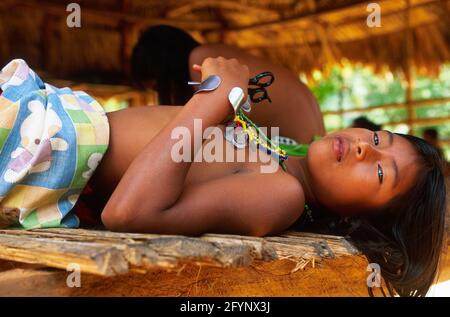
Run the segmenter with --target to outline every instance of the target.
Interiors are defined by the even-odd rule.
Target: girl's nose
[[[371,154],[373,150],[370,144],[366,143],[368,142],[358,141],[355,146],[356,156],[357,160],[362,160],[366,159],[367,156]]]

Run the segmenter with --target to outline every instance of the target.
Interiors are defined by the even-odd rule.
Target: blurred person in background
[[[352,125],[353,128],[364,128],[373,131],[378,131],[382,129],[382,125],[380,125],[376,124],[368,119],[364,116],[361,116],[354,119]]]
[[[149,88],[154,90],[158,93],[159,105],[184,105],[192,97],[193,89],[186,84],[190,80],[189,59],[191,51],[200,44],[196,41],[187,33],[180,29],[171,26],[163,25],[151,27],[141,34],[139,40],[133,50],[131,62],[131,70],[132,80],[140,89]]]

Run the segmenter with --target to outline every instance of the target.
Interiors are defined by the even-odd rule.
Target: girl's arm
[[[238,174],[196,185],[184,186],[185,178],[197,150],[194,145],[202,142],[194,142],[194,119],[198,118],[202,119],[201,136],[207,127],[216,126],[233,112],[228,100],[228,94],[232,87],[237,86],[246,89],[248,80],[248,68],[240,64],[235,60],[228,60],[220,57],[215,59],[209,58],[202,63],[202,80],[215,73],[223,78],[222,84],[213,92],[195,94],[175,118],[160,131],[134,160],[125,173],[102,211],[102,221],[108,229],[119,231],[131,231],[196,235],[209,231],[260,235],[275,230],[280,230],[295,221],[300,214],[304,199],[301,186],[294,177],[284,173],[262,174]],[[179,141],[171,138],[172,130],[181,127],[189,128],[191,139],[191,160],[187,162],[176,162],[171,158],[172,146]],[[280,189],[272,191],[272,187]]]
[[[209,44],[199,46],[192,51],[190,55],[190,64],[201,64],[204,59],[208,57],[215,57],[220,55],[226,58],[236,58],[239,62],[248,66],[251,77],[264,71],[271,71],[275,77],[274,83],[267,89],[273,102],[264,101],[253,106],[249,116],[254,122],[263,127],[280,127],[280,135],[293,138],[301,143],[309,143],[314,135],[325,135],[325,130],[323,120],[317,101],[306,85],[300,81],[299,77],[285,67],[273,63],[267,60],[249,54],[239,48],[228,45],[220,44]],[[191,71],[191,78],[198,81],[198,73]]]

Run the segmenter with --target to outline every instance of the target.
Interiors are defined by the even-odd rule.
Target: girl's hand
[[[228,100],[228,95],[233,87],[240,87],[243,91],[244,94],[243,101],[246,100],[248,93],[249,69],[246,65],[240,64],[236,58],[226,59],[220,56],[216,58],[206,58],[203,62],[201,66],[197,64],[193,64],[193,70],[201,72],[201,81],[203,81],[211,75],[217,75],[221,77],[222,83],[214,92],[218,99],[217,105],[220,109],[219,120],[221,124],[225,123],[233,119],[235,114],[232,106]]]
[[[247,93],[249,77],[249,69],[246,65],[240,64],[238,60],[234,58],[230,59],[226,59],[220,56],[216,58],[206,58],[203,62],[201,66],[196,64],[193,65],[193,70],[201,73],[201,81],[203,81],[211,75],[217,75],[222,78],[222,82],[218,89],[223,86],[227,88],[227,95],[231,89],[236,86],[242,88],[244,92],[244,98],[247,98]]]

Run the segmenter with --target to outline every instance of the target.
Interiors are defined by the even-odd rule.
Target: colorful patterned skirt
[[[109,123],[105,112],[101,105],[86,93],[65,88],[58,88],[43,82],[33,70],[22,59],[16,59],[7,64],[0,73],[0,87],[2,93],[0,97],[0,227],[14,227],[26,229],[56,227],[79,227],[79,219],[72,210],[79,197],[107,150],[109,143]]]

